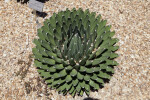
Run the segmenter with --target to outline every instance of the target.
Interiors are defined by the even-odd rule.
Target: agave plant
[[[80,9],[76,10],[75,8],[71,10],[66,9],[66,11],[62,11],[55,13],[48,19],[44,22],[44,26],[38,30],[38,39],[33,39],[36,46],[33,50],[33,53],[35,57],[35,61],[34,63],[37,68],[40,75],[46,81],[47,85],[53,89],[56,89],[59,93],[63,93],[65,95],[69,92],[73,97],[76,94],[83,96],[84,91],[88,96],[91,90],[98,90],[102,86],[104,86],[105,80],[109,80],[114,72],[113,67],[119,63],[113,60],[115,58],[119,55],[113,52],[119,48],[114,44],[119,40],[111,37],[116,33],[114,31],[110,31],[111,26],[106,26],[106,20],[101,20],[101,15],[96,16],[96,12],[89,12],[89,10],[84,10]]]

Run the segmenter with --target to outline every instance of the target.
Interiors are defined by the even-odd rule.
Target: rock
[[[5,0],[6,3],[10,2],[12,0]]]

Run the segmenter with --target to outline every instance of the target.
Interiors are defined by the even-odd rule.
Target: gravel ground
[[[63,10],[67,8],[72,9],[73,7],[78,8],[88,9],[92,11],[102,15],[102,18],[108,20],[108,24],[112,25],[111,29],[116,31],[116,35],[113,37],[117,37],[120,40],[118,44],[120,48],[117,52],[120,56],[116,60],[121,65],[115,66],[115,73],[109,83],[105,84],[104,88],[101,89],[97,92],[91,92],[89,97],[94,98],[97,100],[150,100],[150,0],[51,0],[46,2],[43,11],[47,13],[47,16],[43,19],[44,18],[37,18],[41,24],[45,19],[50,17],[54,13]],[[41,79],[38,74],[35,67],[33,65],[33,60],[31,56],[32,52],[31,50],[34,46],[32,42],[36,35],[36,31],[37,27],[35,17],[32,13],[32,9],[28,8],[27,4],[22,4],[18,3],[14,0],[6,3],[4,0],[1,0],[0,3],[0,100],[45,100],[49,99],[56,100],[88,100],[86,94],[82,97],[76,96],[73,98],[69,95],[63,96],[59,94],[54,90],[50,90],[46,85]]]

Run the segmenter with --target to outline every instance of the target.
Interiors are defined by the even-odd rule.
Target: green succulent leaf
[[[70,82],[72,79],[73,78],[69,75],[67,75],[66,79],[65,77],[66,82]]]
[[[73,69],[70,74],[72,76],[73,76],[77,75],[77,71],[74,69]]]
[[[79,80],[77,79],[73,81],[73,85],[76,86],[78,84]]]

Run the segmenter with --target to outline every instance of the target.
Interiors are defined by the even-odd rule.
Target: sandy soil
[[[61,11],[67,8],[72,9],[73,7],[78,8],[88,9],[102,15],[102,18],[108,20],[108,24],[112,25],[112,30],[116,30],[116,37],[120,40],[118,44],[120,48],[117,52],[120,56],[116,60],[121,65],[115,66],[115,73],[109,83],[105,84],[105,87],[101,89],[97,92],[91,92],[89,97],[99,100],[150,100],[150,0],[51,0],[47,2],[46,1],[43,11],[49,14],[44,18],[37,18],[41,24],[44,20],[44,19],[48,18],[55,12]],[[45,100],[49,99],[56,100],[87,100],[85,95],[82,97],[76,96],[73,99],[70,95],[64,96],[58,94],[55,90],[51,90],[47,88],[46,84],[42,81],[33,65],[33,60],[31,56],[32,52],[31,50],[34,46],[32,42],[36,36],[36,32],[37,26],[35,20],[35,16],[31,13],[32,9],[28,8],[27,4],[22,4],[18,3],[14,0],[7,3],[4,2],[4,0],[1,0],[0,3],[0,100]]]

